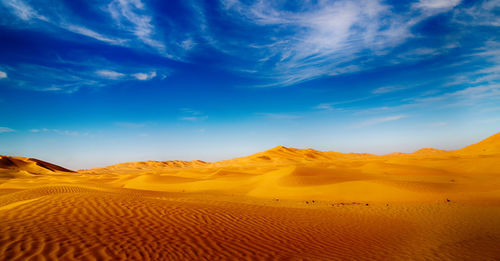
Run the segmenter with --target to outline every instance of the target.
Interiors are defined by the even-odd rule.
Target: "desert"
[[[0,0],[0,261],[49,260],[235,260],[442,261],[500,261],[500,0],[277,0],[108,0],[98,1],[66,0]]]
[[[500,140],[499,133],[480,142],[455,151],[424,149],[411,153],[393,153],[385,155],[328,152],[279,146],[250,156],[217,162],[189,161],[154,161],[123,163],[102,168],[74,171],[40,160],[21,157],[2,156],[0,160],[0,259],[7,260],[498,260],[500,256]]]

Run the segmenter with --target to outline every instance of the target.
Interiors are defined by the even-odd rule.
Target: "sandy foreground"
[[[117,164],[106,168],[72,171],[35,159],[1,156],[0,164],[0,260],[283,260],[500,260],[500,133],[485,140],[457,151],[423,149],[411,154],[396,153],[380,156],[365,154],[347,154],[280,147],[246,157],[212,163],[197,161],[153,161]]]

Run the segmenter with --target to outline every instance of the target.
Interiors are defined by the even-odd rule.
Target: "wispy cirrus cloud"
[[[334,110],[334,106],[332,104],[328,103],[322,103],[318,105],[313,108],[320,110],[330,111]]]
[[[380,124],[393,121],[396,121],[408,117],[405,115],[393,115],[395,116],[390,116],[378,118],[375,118],[369,119],[360,123],[354,126],[358,128],[371,126],[374,125]]]
[[[295,12],[284,10],[282,5],[260,1],[250,4],[245,4],[239,1],[223,1],[224,8],[235,17],[242,17],[247,23],[273,30],[278,30],[280,37],[273,38],[267,42],[250,45],[262,64],[272,68],[271,73],[264,76],[274,80],[276,85],[288,85],[327,75],[335,75],[361,70],[359,65],[349,63],[354,60],[360,59],[365,51],[375,52],[402,42],[411,35],[407,25],[399,22],[399,16],[392,14],[389,6],[385,5],[380,1],[363,1],[363,3],[356,3],[349,1],[322,2],[307,5]]]
[[[498,14],[498,10],[500,7],[500,2],[496,0],[486,0],[484,1],[480,1],[476,4],[466,8],[461,12],[457,13],[455,18],[455,22],[463,24],[467,23],[475,25],[488,26],[500,26],[500,17]]]
[[[456,89],[452,91],[447,90],[436,93],[423,94],[415,97],[409,98],[403,103],[387,106],[365,108],[355,107],[351,108],[351,112],[357,115],[372,115],[394,113],[406,113],[410,111],[413,113],[425,110],[433,110],[436,114],[445,109],[454,108],[458,108],[476,110],[476,108],[480,108],[484,112],[489,112],[494,110],[500,101],[500,84],[485,84],[483,85],[477,85],[464,88]]]
[[[2,0],[2,4],[10,10],[14,16],[26,22],[25,27],[44,28],[48,26],[57,27],[68,31],[74,33],[82,35],[101,41],[116,45],[120,45],[124,43],[124,39],[115,38],[115,36],[106,36],[82,25],[78,25],[68,22],[68,20],[73,20],[66,16],[66,11],[63,5],[55,3],[52,7],[58,11],[54,12],[49,12],[45,15],[41,15],[42,10],[31,5],[32,4],[22,0],[13,0],[15,1]]]
[[[256,115],[257,115],[264,118],[272,120],[293,120],[301,118],[302,116],[294,114],[286,113],[256,113]]]
[[[102,77],[115,80],[121,78],[125,76],[125,74],[109,70],[99,70],[95,72],[97,73],[96,74]]]
[[[146,123],[127,122],[117,122],[114,124],[120,127],[127,128],[131,128],[133,129],[138,128],[142,128],[146,126]]]
[[[163,42],[154,38],[156,32],[155,27],[152,22],[152,17],[148,14],[146,5],[140,0],[115,0],[110,2],[107,7],[108,11],[113,19],[115,20],[118,27],[123,30],[130,32],[138,38],[143,43],[153,48],[162,53],[166,53],[166,47]]]
[[[377,88],[372,91],[372,94],[383,94],[390,93],[398,91],[406,90],[407,89],[412,87],[410,86],[397,86],[391,85],[389,86],[384,86]]]
[[[251,57],[255,57],[251,71],[257,71],[264,82],[263,86],[286,86],[317,78],[345,74],[367,70],[380,65],[380,57],[391,54],[392,50],[414,36],[411,30],[414,26],[430,16],[449,11],[459,4],[460,0],[440,1],[423,1],[417,2],[404,12],[394,12],[392,7],[383,1],[332,1],[304,2],[287,9],[286,5],[280,2],[221,0],[223,9],[233,19],[251,28],[255,28],[262,34],[262,38],[250,36],[249,41],[255,41],[245,44],[250,47],[243,51],[252,53]],[[439,49],[431,48],[422,48],[398,58],[397,62],[408,60],[412,61],[427,58],[431,55],[440,55]],[[235,52],[236,46],[226,45],[218,46],[230,53]],[[236,44],[241,51],[241,42],[227,40]]]
[[[154,78],[157,75],[155,71],[147,73],[135,73],[131,75],[136,78],[138,80],[142,80],[142,81],[146,80],[150,80]]]
[[[10,13],[14,17],[18,19],[0,19],[0,24],[17,27],[32,28],[52,34],[56,32],[55,28],[62,29],[66,31],[88,37],[106,44],[124,47],[140,51],[155,53],[176,60],[184,60],[187,53],[191,51],[196,44],[190,35],[191,33],[175,29],[176,34],[170,34],[169,30],[174,29],[175,21],[169,20],[172,28],[165,28],[165,26],[158,26],[158,21],[155,20],[155,11],[144,2],[140,0],[113,0],[106,3],[100,3],[89,9],[95,12],[94,17],[98,17],[103,21],[95,22],[84,16],[80,16],[79,10],[73,10],[74,7],[63,2],[55,1],[48,5],[31,1],[19,0],[1,0],[0,2]],[[63,37],[67,40],[71,40],[71,37]]]
[[[132,68],[115,64],[105,59],[87,60],[80,61],[59,59],[43,65],[37,64],[28,64],[20,63],[4,67],[5,72],[0,71],[0,84],[10,88],[31,89],[29,90],[69,93],[75,92],[82,88],[102,88],[119,82],[142,81],[148,81],[153,79],[160,75],[163,80],[169,73],[169,69],[157,70],[159,68],[142,68],[135,66]],[[94,70],[98,66],[105,66],[105,69]],[[4,72],[6,77],[1,77]]]
[[[184,116],[180,118],[180,120],[187,121],[192,121],[190,122],[198,121],[202,121],[207,119],[209,117],[207,116]]]
[[[352,1],[348,0],[300,1],[289,3],[278,1],[264,1],[220,0],[218,4],[211,5],[195,0],[181,2],[186,13],[178,17],[161,13],[156,3],[139,0],[113,0],[93,5],[88,11],[97,21],[90,20],[65,2],[54,1],[53,5],[43,5],[37,2],[21,0],[0,0],[10,16],[6,19],[0,19],[0,24],[7,27],[36,29],[68,41],[81,41],[74,33],[105,45],[118,46],[143,53],[152,54],[178,61],[190,61],[194,58],[205,57],[207,51],[215,50],[231,57],[217,65],[234,73],[243,74],[254,80],[250,85],[264,87],[292,85],[315,79],[361,72],[382,66],[411,63],[434,58],[460,47],[453,35],[448,35],[451,39],[425,41],[427,36],[419,33],[419,25],[439,14],[449,14],[442,24],[468,29],[472,26],[498,26],[498,1],[488,0],[475,3],[463,3],[459,0],[422,0],[401,4],[379,0]],[[128,76],[119,78],[135,78],[139,80],[149,80],[155,77],[155,70],[136,72],[115,70]],[[61,34],[61,29],[70,32]],[[48,87],[45,89],[54,89],[59,87]]]
[[[129,78],[144,81],[150,80],[156,77],[157,75],[156,71],[154,71],[147,73],[141,73],[143,72],[127,74],[110,70],[99,70],[95,72],[97,73],[96,74],[102,77],[113,80],[122,79],[126,77],[131,77]]]
[[[41,15],[33,8],[27,3],[21,0],[2,0],[2,4],[11,10],[16,16],[25,21],[27,21],[33,19],[38,19],[43,21],[47,21],[49,20],[45,16]]]
[[[99,5],[88,9],[94,11],[95,18],[102,21],[96,22],[84,16],[80,16],[80,12],[73,10],[74,6],[56,0],[49,5],[43,5],[36,2],[20,0],[9,1],[5,0],[0,0],[0,8],[5,11],[4,18],[0,19],[0,25],[8,28],[36,30],[68,42],[78,42],[82,41],[81,37],[75,37],[74,33],[108,45],[123,47],[137,51],[159,53],[160,51],[154,47],[154,32],[158,32],[152,24],[148,22],[151,12],[147,10],[147,6],[140,1],[112,1],[107,8],[99,8]],[[148,66],[136,66],[130,67],[95,54],[90,57],[79,50],[63,53],[65,60],[49,58],[42,61],[37,61],[36,56],[29,56],[19,60],[33,61],[20,63],[9,58],[10,64],[4,64],[0,73],[1,84],[13,88],[32,89],[30,90],[70,93],[77,91],[83,87],[98,88],[110,85],[117,81],[139,80],[144,81],[150,80],[159,75],[164,79],[167,73],[162,73],[155,68]],[[115,16],[111,18],[110,9],[117,12]],[[43,54],[58,53],[58,49]],[[105,19],[116,21],[111,23]],[[138,12],[143,12],[139,16]]]
[[[54,133],[59,135],[72,136],[87,136],[88,134],[87,132],[83,133],[82,133],[78,131],[66,130],[54,129],[42,128],[40,129],[31,129],[30,132],[33,133]]]
[[[56,67],[34,64],[17,64],[8,68],[9,78],[7,78],[5,82],[0,82],[11,88],[29,89],[39,91],[51,91],[71,93],[76,91],[82,87],[87,86],[100,87],[104,85],[96,78],[93,73],[83,70],[75,70],[70,68]]]
[[[0,127],[0,134],[3,133],[13,132],[16,130],[6,127]]]
[[[419,98],[415,99],[415,103],[424,105],[433,102],[446,101],[445,106],[451,106],[462,105],[464,106],[474,104],[480,104],[481,101],[489,101],[500,100],[500,84],[488,84],[486,85],[482,85],[470,87],[453,92],[449,92],[437,95],[426,97]]]
[[[464,85],[472,85],[494,83],[500,83],[500,43],[493,41],[488,41],[482,46],[474,50],[466,56],[468,63],[461,64],[458,66],[464,68],[464,72],[458,73],[452,76],[450,80],[446,84],[447,86]]]
[[[181,108],[179,109],[182,115],[179,119],[183,121],[195,122],[199,121],[203,121],[207,119],[209,117],[202,112],[191,108]]]
[[[459,4],[460,4],[461,0],[420,0],[412,5],[413,8],[422,10],[426,12],[441,12],[450,10]]]
[[[74,33],[80,34],[97,40],[115,45],[123,45],[126,41],[126,40],[118,38],[111,38],[113,37],[103,35],[88,28],[82,26],[69,24],[70,25],[62,25],[64,28]]]

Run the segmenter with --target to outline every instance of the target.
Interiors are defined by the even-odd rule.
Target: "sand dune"
[[[39,160],[20,157],[0,156],[0,259],[9,260],[258,260],[266,259],[290,260],[500,260],[500,133],[483,141],[456,151],[446,151],[428,148],[411,153],[393,153],[382,156],[358,153],[323,152],[310,149],[295,149],[281,146],[246,157],[212,163],[200,161],[154,161],[123,163],[103,168],[83,170],[76,172]]]
[[[0,169],[23,170],[34,173],[60,172],[74,172],[74,171],[40,160],[32,158],[17,157],[13,157],[5,156],[0,155]]]

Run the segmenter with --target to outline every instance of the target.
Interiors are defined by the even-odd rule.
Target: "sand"
[[[424,149],[411,153],[393,153],[382,156],[368,154],[342,153],[280,147],[245,157],[213,163],[198,161],[153,161],[118,164],[104,168],[83,170],[76,172],[36,159],[1,156],[0,164],[0,260],[281,260],[500,260],[500,133],[481,142],[456,151]]]

